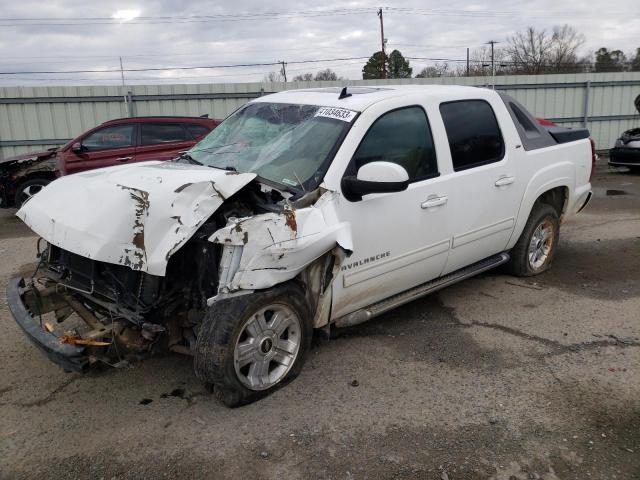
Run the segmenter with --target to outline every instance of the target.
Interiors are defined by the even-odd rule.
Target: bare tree
[[[315,74],[309,72],[295,76],[292,81],[329,81],[342,80],[343,78],[338,76],[336,73],[329,68],[325,70],[320,71]]]
[[[435,63],[435,65],[426,67],[421,70],[416,76],[415,78],[430,78],[446,76],[450,75],[448,63]]]
[[[263,81],[266,82],[280,82],[284,81],[284,77],[280,71],[272,71],[270,72],[264,76]]]
[[[342,78],[343,77],[338,77],[338,75],[333,71],[329,68],[325,69],[327,70],[323,70],[315,74],[314,80],[319,81],[330,81],[341,80]]]
[[[569,70],[573,68],[578,62],[577,50],[584,44],[585,38],[583,34],[578,33],[572,26],[566,25],[553,27],[552,40],[552,48],[550,52],[548,60],[549,66],[558,72]]]
[[[312,81],[313,79],[313,73],[307,72],[307,73],[296,75],[293,79],[293,81]]]
[[[506,51],[513,73],[534,74],[568,72],[575,71],[581,68],[578,64],[577,50],[584,42],[584,36],[568,25],[554,27],[550,34],[545,30],[537,30],[533,27],[529,27],[524,31],[518,32],[508,39],[508,44]]]
[[[508,40],[508,45],[506,49],[511,63],[518,73],[531,74],[542,74],[546,64],[553,48],[552,39],[544,30],[537,31],[534,27],[529,27],[523,32],[518,32]]]
[[[491,75],[491,50],[489,46],[485,45],[470,52],[469,76],[487,76]],[[510,73],[511,69],[507,59],[507,55],[504,48],[494,48],[494,62],[496,75],[502,75]],[[466,76],[466,64],[457,64],[455,76]]]

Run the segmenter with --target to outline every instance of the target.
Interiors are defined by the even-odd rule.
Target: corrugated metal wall
[[[374,81],[262,83],[167,85],[137,85],[128,87],[106,86],[84,87],[0,87],[0,159],[21,153],[55,146],[107,120],[126,116],[165,115],[194,115],[208,114],[214,118],[222,118],[250,99],[263,94],[282,90],[323,86],[404,84],[451,84],[488,86],[489,77],[445,77],[445,78]],[[600,150],[609,148],[622,131],[640,125],[640,118],[633,105],[633,99],[640,94],[640,72],[621,73],[514,76],[496,77],[496,88],[513,96],[525,105],[537,116],[552,119],[567,126],[582,126],[586,112],[589,118],[588,126]],[[124,102],[129,91],[129,103]]]

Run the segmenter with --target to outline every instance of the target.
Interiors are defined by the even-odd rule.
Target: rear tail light
[[[555,123],[549,120],[542,118],[536,118],[537,121],[540,125],[545,126],[557,126]]]
[[[592,159],[591,170],[589,179],[590,183],[595,170],[595,166],[597,157],[595,143],[594,141],[591,137],[590,140],[592,156]]]

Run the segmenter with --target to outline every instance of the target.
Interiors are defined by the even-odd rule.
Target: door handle
[[[495,186],[497,187],[506,186],[511,184],[515,181],[515,177],[513,176],[504,176],[495,181]]]
[[[421,202],[421,207],[422,209],[426,209],[441,206],[447,203],[449,197],[445,196],[432,196],[422,203]]]
[[[116,160],[120,162],[124,162],[128,161],[132,159],[132,157],[119,157],[121,158],[116,158]]]

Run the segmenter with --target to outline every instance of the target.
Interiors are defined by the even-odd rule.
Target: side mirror
[[[72,144],[71,149],[74,153],[78,153],[82,152],[82,146],[80,142],[76,142]]]
[[[364,195],[376,193],[388,193],[406,190],[409,184],[409,177],[407,171],[401,166],[392,162],[380,161],[376,161],[364,165],[358,170],[357,177],[349,176],[343,177],[341,184],[344,196],[351,201],[360,201]]]

